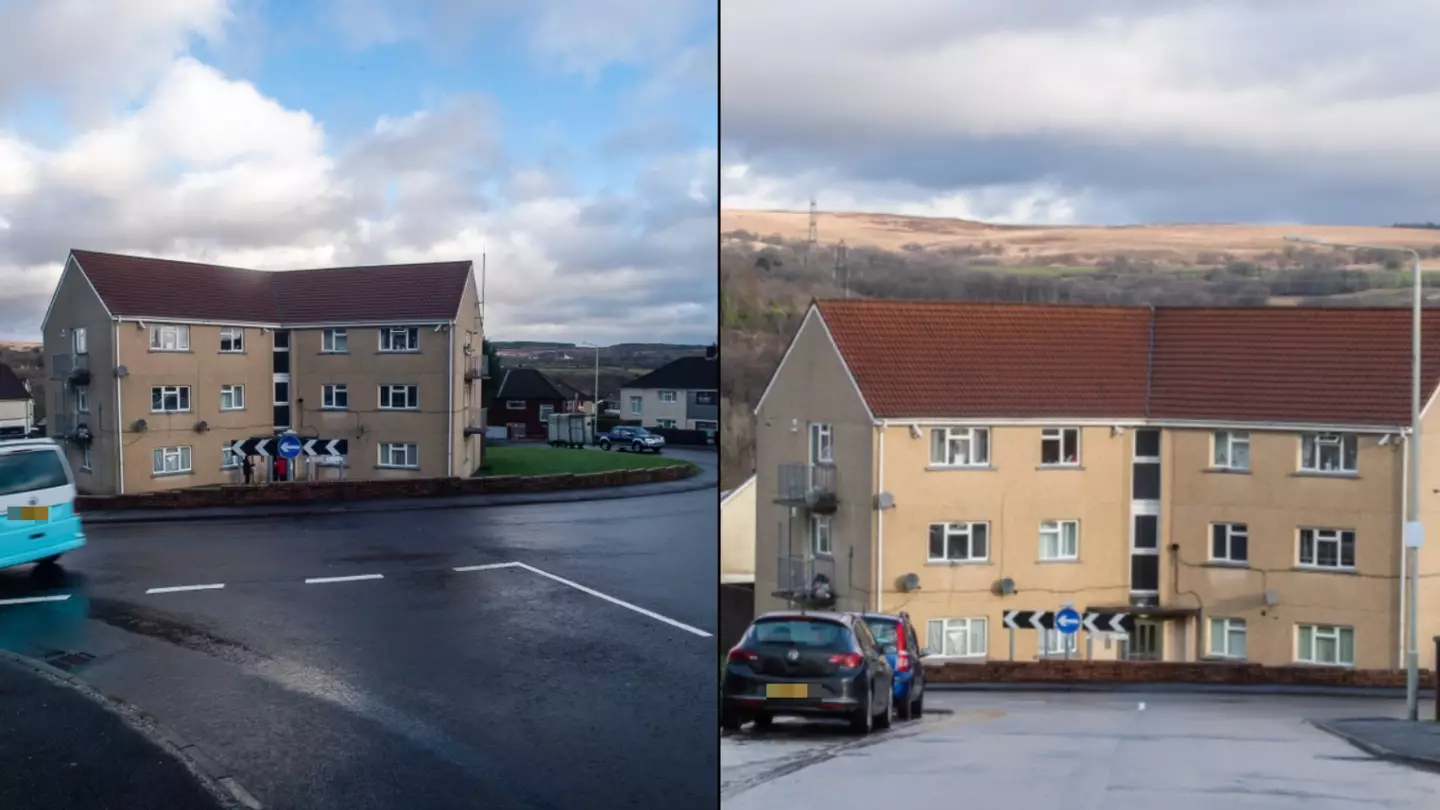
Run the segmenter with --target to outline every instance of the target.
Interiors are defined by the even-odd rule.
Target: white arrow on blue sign
[[[293,460],[300,454],[302,447],[302,442],[297,436],[286,435],[279,439],[277,448],[281,456],[287,459]]]
[[[1056,613],[1054,622],[1056,629],[1063,633],[1068,635],[1076,633],[1080,629],[1082,621],[1079,613],[1071,608],[1064,608]]]

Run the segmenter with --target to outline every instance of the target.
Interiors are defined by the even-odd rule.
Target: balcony
[[[488,368],[488,358],[482,354],[465,358],[464,379],[467,382],[472,382],[477,379],[484,380],[490,379]]]
[[[835,559],[828,557],[818,557],[808,554],[797,556],[786,553],[782,550],[777,559],[777,590],[771,595],[808,609],[826,609],[834,606],[837,596],[837,584],[835,576]]]
[[[60,353],[52,356],[50,370],[50,379],[60,381],[67,381],[77,385],[88,385],[90,381],[90,373],[87,354]]]
[[[86,415],[62,414],[54,414],[47,422],[47,432],[50,438],[68,441],[83,445],[88,443],[93,439],[86,423]]]
[[[816,514],[833,514],[838,506],[836,479],[836,467],[829,465],[819,465],[799,463],[780,464],[777,491],[773,502],[780,505],[805,508]]]
[[[472,414],[469,419],[469,423],[464,427],[464,436],[480,435],[484,434],[487,421],[488,409],[482,408]]]

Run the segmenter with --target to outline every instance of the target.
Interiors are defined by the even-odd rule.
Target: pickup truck
[[[658,454],[662,452],[665,442],[664,437],[648,432],[644,427],[621,426],[596,436],[596,444],[601,450],[608,451],[614,448],[618,450],[629,450],[635,452],[653,452]]]

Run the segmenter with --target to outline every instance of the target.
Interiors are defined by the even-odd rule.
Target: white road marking
[[[520,564],[516,562],[507,562],[503,563],[487,564],[458,567],[451,569],[456,572],[466,572],[477,571],[494,570],[515,567],[519,567]]]
[[[147,589],[146,594],[156,594],[177,592],[218,589],[222,589],[226,586],[222,583],[210,584],[162,587]]]
[[[36,603],[65,601],[71,597],[71,594],[6,599],[0,600],[0,605],[12,605]]]
[[[711,638],[712,634],[619,599],[524,563],[516,562],[515,567],[521,568],[614,604],[620,606],[703,638]]]
[[[368,574],[362,575],[336,577],[310,578],[305,579],[305,584],[317,584],[368,580],[383,579],[383,574]]]

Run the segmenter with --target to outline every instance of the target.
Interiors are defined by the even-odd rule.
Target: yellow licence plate
[[[49,508],[45,506],[22,506],[20,507],[9,507],[7,511],[7,518],[10,520],[21,521],[47,521]]]
[[[808,688],[808,684],[767,684],[766,689],[766,698],[807,698],[809,695]]]

